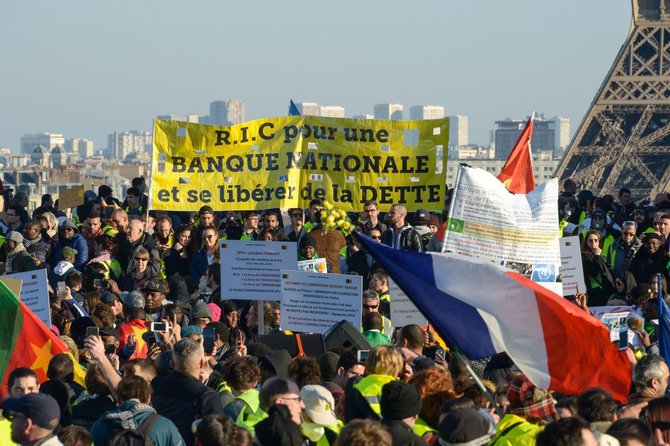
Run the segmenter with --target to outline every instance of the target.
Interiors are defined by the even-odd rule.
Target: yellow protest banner
[[[229,127],[214,126],[166,120],[155,120],[150,208],[158,210],[196,210],[203,205],[209,205],[216,210],[248,210],[281,207],[306,207],[312,198],[327,199],[343,210],[361,210],[366,201],[374,199],[382,210],[388,210],[393,203],[405,204],[409,210],[442,208],[446,181],[446,153],[448,141],[448,119],[412,121],[361,120],[304,116],[294,116],[256,120]]]

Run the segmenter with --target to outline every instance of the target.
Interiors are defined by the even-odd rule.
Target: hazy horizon
[[[9,0],[0,7],[0,54],[4,63],[0,75],[0,146],[9,146],[17,153],[21,135],[48,131],[94,140],[96,151],[105,147],[107,135],[113,131],[150,130],[156,114],[208,114],[211,100],[237,98],[246,103],[246,120],[286,114],[289,100],[344,106],[348,116],[372,112],[374,104],[393,101],[405,105],[405,120],[412,105],[443,105],[447,115],[469,115],[470,142],[486,145],[495,121],[509,117],[522,119],[534,110],[549,117],[558,115],[571,119],[571,132],[575,132],[627,35],[631,15],[629,1],[501,2],[492,1],[407,4],[399,1],[325,4],[301,1],[288,4],[268,2],[226,4],[209,0],[194,5],[168,1],[98,3],[68,0],[57,2],[38,0],[29,2]]]

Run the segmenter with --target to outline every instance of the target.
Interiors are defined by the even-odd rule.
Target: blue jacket
[[[107,412],[95,423],[91,429],[91,436],[95,445],[104,446],[110,440],[111,426],[121,426],[126,429],[137,429],[145,419],[149,417],[155,411],[151,406],[140,403],[138,400],[132,399],[123,403],[118,409]],[[160,416],[149,432],[149,436],[156,445],[167,446],[185,446],[185,443],[179,432],[173,422],[162,416]]]
[[[79,271],[84,271],[85,265],[89,258],[88,245],[86,239],[81,234],[77,233],[69,239],[64,244],[62,239],[54,246],[53,253],[53,258],[52,265],[56,265],[61,259],[62,248],[67,246],[78,251],[75,258],[74,267]]]

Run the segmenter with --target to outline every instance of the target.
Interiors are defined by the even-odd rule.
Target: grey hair
[[[173,358],[176,370],[184,371],[200,366],[200,360],[203,356],[203,349],[200,342],[193,340],[190,338],[183,338],[174,345],[173,352]]]
[[[379,300],[379,296],[377,292],[373,290],[369,289],[363,292],[362,299],[363,301],[370,300]]]
[[[660,379],[664,373],[661,365],[664,361],[663,358],[658,355],[652,354],[644,357],[638,361],[633,373],[633,383],[640,388],[648,387],[650,381],[654,378]]]
[[[622,224],[622,228],[632,228],[630,227],[637,229],[637,223],[634,221],[627,221]]]

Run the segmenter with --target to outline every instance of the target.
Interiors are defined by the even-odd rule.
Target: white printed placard
[[[560,279],[563,285],[563,296],[578,294],[577,291],[583,294],[586,290],[580,247],[580,243],[579,236],[571,236],[560,238],[560,252],[561,260]]]
[[[280,271],[286,269],[295,269],[297,264],[297,248],[295,242],[222,240],[220,247],[221,277],[221,294],[223,299],[260,300],[280,301],[281,297],[281,280]]]
[[[362,277],[349,275],[312,273],[299,271],[283,270],[281,274],[281,312],[282,328],[288,330],[315,333],[323,333],[340,321],[346,320],[356,327],[361,327],[361,319]]]
[[[20,297],[21,301],[44,323],[47,328],[51,329],[50,303],[49,298],[47,273],[46,269],[39,269],[37,270],[11,274],[10,278],[21,280],[22,282]]]
[[[415,324],[421,326],[427,325],[427,320],[409,298],[390,277],[389,279],[389,293],[391,297],[390,309],[391,313],[391,320],[395,327],[402,327],[406,325]]]

